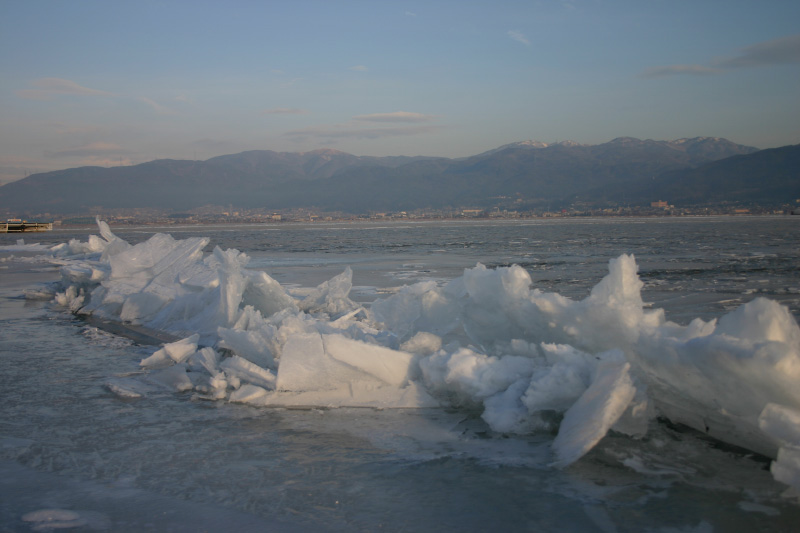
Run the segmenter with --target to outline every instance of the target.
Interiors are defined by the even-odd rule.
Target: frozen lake
[[[139,364],[156,350],[101,330],[44,299],[24,298],[23,292],[59,278],[58,266],[27,248],[13,246],[19,235],[0,240],[0,356],[5,366],[0,381],[3,409],[0,419],[0,531],[21,531],[60,526],[89,531],[307,530],[384,531],[793,531],[800,522],[800,503],[769,473],[770,460],[722,445],[697,433],[653,419],[640,439],[612,430],[582,458],[565,468],[552,467],[555,430],[496,431],[485,418],[479,401],[433,408],[391,409],[316,406],[268,407],[202,399],[196,394],[152,386],[138,397],[124,397],[109,390],[109,383],[127,383],[150,372]],[[297,299],[351,267],[351,300],[369,310],[373,301],[403,294],[401,287],[426,281],[440,288],[480,263],[491,269],[520,264],[536,289],[580,301],[609,273],[609,261],[625,253],[636,256],[646,310],[663,309],[667,319],[685,328],[695,317],[709,322],[762,295],[785,306],[796,319],[800,314],[800,218],[604,219],[500,222],[299,224],[111,229],[130,244],[143,243],[159,230],[179,239],[210,238],[205,250],[234,248],[249,255],[248,270],[267,273]],[[96,229],[22,236],[26,243],[56,244],[98,233]]]

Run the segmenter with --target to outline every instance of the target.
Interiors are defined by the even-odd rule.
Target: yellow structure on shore
[[[20,219],[9,219],[5,222],[0,222],[0,233],[32,232],[40,232],[52,230],[53,223],[30,222]]]

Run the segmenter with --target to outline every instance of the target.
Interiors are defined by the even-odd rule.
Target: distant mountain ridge
[[[671,141],[664,141],[642,140],[631,137],[618,137],[607,143],[617,145],[656,144],[691,153],[700,154],[704,152],[709,155],[713,153],[724,154],[720,157],[728,157],[733,154],[744,153],[750,153],[759,150],[755,148],[736,144],[726,139],[717,137],[705,137],[683,138]],[[578,143],[572,140],[558,141],[550,143],[533,140],[526,140],[507,144],[477,155],[484,156],[508,149],[526,148],[535,149],[549,148],[554,146],[569,147],[593,146]]]
[[[383,157],[357,156],[333,149],[320,149],[307,152],[277,152],[266,150],[256,150],[214,157],[205,161],[205,163],[225,168],[235,169],[244,173],[268,175],[278,179],[313,179],[328,178],[345,168],[360,166],[384,166],[392,168],[416,161],[431,159],[427,157],[409,157],[405,156]]]
[[[20,213],[72,213],[91,212],[93,208],[155,208],[178,211],[209,205],[231,205],[248,208],[259,207],[275,210],[300,207],[355,213],[426,208],[511,206],[522,209],[540,206],[565,207],[578,203],[589,205],[644,203],[659,199],[700,204],[710,201],[747,202],[754,198],[752,187],[725,188],[717,175],[721,172],[734,172],[736,165],[745,165],[753,175],[759,175],[757,187],[769,192],[757,197],[766,202],[788,201],[800,196],[792,187],[799,181],[791,172],[792,156],[756,157],[765,152],[721,138],[705,137],[660,141],[621,137],[599,145],[584,145],[571,141],[548,143],[530,140],[512,143],[469,157],[454,159],[439,157],[383,157],[357,156],[328,148],[299,153],[258,150],[220,156],[203,161],[158,160],[133,166],[75,168],[33,175],[0,188],[0,207]],[[787,154],[797,153],[800,145],[784,148]],[[731,168],[722,164],[731,158],[738,158]],[[715,187],[705,186],[708,180],[717,180]]]

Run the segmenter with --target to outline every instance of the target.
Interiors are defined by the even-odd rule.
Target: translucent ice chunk
[[[604,362],[598,366],[597,373],[591,385],[573,406],[566,412],[553,445],[556,457],[555,466],[564,467],[576,461],[594,447],[606,434],[622,415],[635,395],[636,390],[629,375],[630,363]]]

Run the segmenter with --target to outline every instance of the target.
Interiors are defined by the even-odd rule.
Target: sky
[[[137,164],[155,159],[201,159],[248,150],[303,152],[327,147],[362,156],[418,155],[464,157],[522,140],[599,144],[623,136],[661,140],[701,136],[720,137],[762,149],[800,143],[800,7],[797,0],[702,0],[352,1],[344,0],[180,1],[0,0],[0,185],[39,172],[90,165],[109,166]]]

